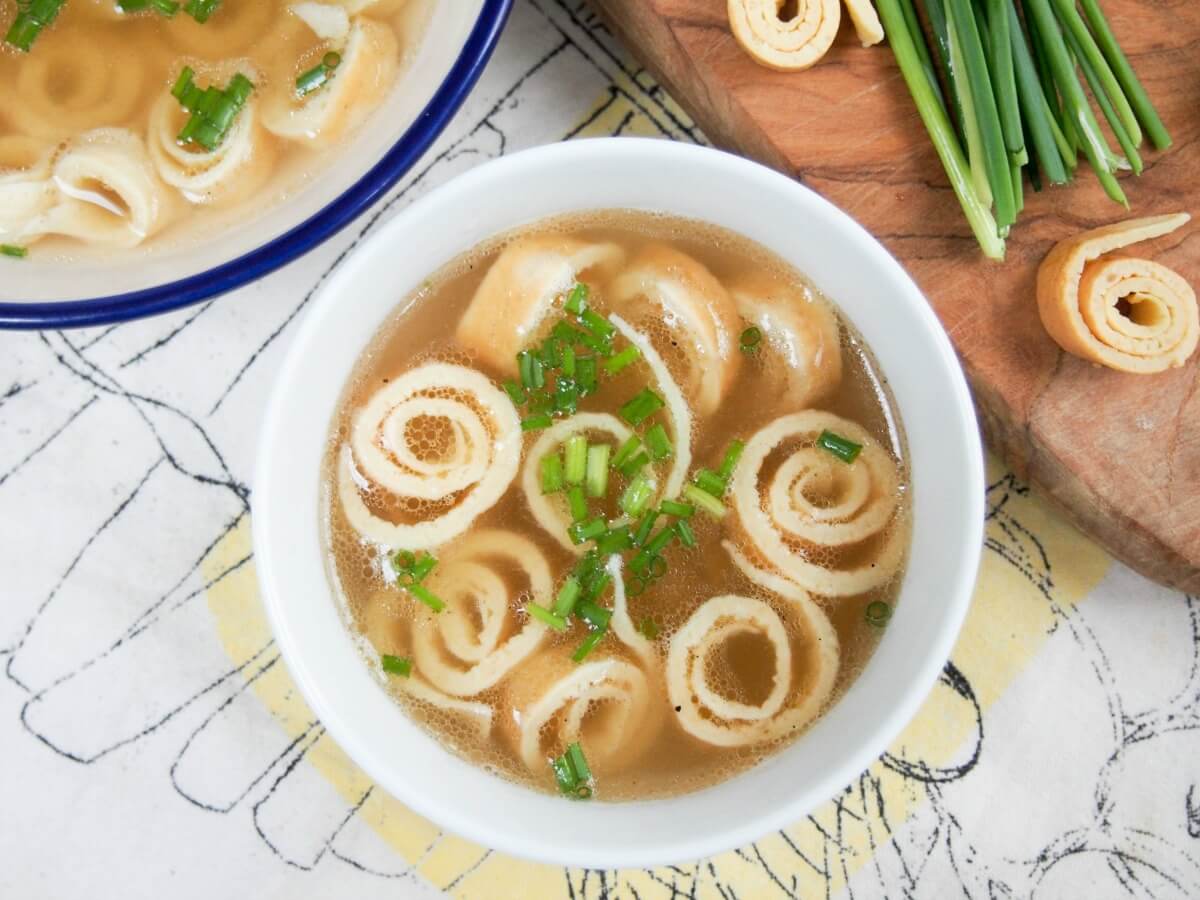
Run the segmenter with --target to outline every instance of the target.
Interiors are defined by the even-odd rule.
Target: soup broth
[[[251,221],[329,166],[337,149],[400,82],[429,19],[433,0],[185,0],[170,17],[142,0],[67,0],[54,20],[37,32],[25,51],[4,40],[0,46],[0,243],[53,261],[109,253],[112,248],[166,248]],[[19,5],[0,3],[0,36],[21,42],[13,33]]]
[[[903,433],[882,375],[856,332],[803,276],[743,237],[696,222],[632,212],[607,212],[548,223],[499,239],[452,263],[404,301],[363,355],[346,388],[326,451],[322,516],[331,577],[367,659],[395,700],[449,749],[502,776],[537,789],[617,800],[680,795],[724,780],[791,742],[847,688],[874,650],[896,597],[909,540]]]

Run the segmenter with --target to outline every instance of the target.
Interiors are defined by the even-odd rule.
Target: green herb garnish
[[[861,452],[863,446],[837,434],[826,430],[821,433],[816,442],[817,446],[821,447],[847,463],[853,463]]]

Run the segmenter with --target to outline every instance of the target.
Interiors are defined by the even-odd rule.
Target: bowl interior
[[[983,511],[982,453],[969,394],[949,342],[919,291],[892,258],[854,222],[807,189],[755,164],[704,148],[624,138],[577,142],[532,150],[484,165],[425,197],[364,245],[331,280],[308,316],[285,364],[265,423],[254,497],[254,527],[258,572],[278,642],[301,690],[341,746],[385,789],[444,827],[493,848],[548,862],[603,867],[651,865],[696,858],[744,844],[798,819],[842,788],[878,755],[914,713],[944,665],[968,605],[980,551]],[[714,788],[670,800],[616,804],[567,802],[507,783],[454,757],[406,717],[374,681],[347,634],[324,573],[318,527],[319,467],[326,432],[347,375],[359,353],[398,302],[433,270],[489,236],[548,216],[605,208],[655,209],[719,224],[760,242],[800,269],[843,310],[869,343],[891,385],[907,432],[912,470],[913,548],[895,614],[873,660],[839,703],[794,744],[757,767]]]
[[[482,13],[503,16],[508,4],[485,0],[457,0],[453,3],[437,3],[422,39],[411,51],[412,55],[387,99],[355,132],[351,140],[320,157],[314,172],[319,176],[302,178],[283,199],[260,210],[237,208],[237,219],[198,240],[191,240],[182,229],[173,229],[147,248],[110,259],[107,254],[83,253],[68,266],[52,259],[40,261],[35,253],[19,267],[9,266],[0,285],[0,300],[49,301],[112,297],[184,279],[209,270],[267,244],[323,210],[349,190],[386,155],[405,131],[425,127],[418,119],[455,65]]]

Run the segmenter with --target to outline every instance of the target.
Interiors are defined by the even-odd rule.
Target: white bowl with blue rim
[[[457,0],[439,5],[416,54],[396,90],[341,150],[336,161],[286,200],[249,222],[197,243],[147,255],[132,254],[116,261],[39,262],[35,256],[6,268],[0,280],[0,328],[59,328],[106,324],[169,311],[222,294],[262,277],[314,248],[354,220],[396,184],[433,143],[469,94],[492,54],[514,0]]]

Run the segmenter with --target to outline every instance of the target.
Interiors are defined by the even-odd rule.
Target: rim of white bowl
[[[869,768],[913,718],[946,665],[970,604],[982,550],[985,488],[982,448],[970,393],[952,344],[920,290],[890,253],[849,216],[803,185],[759,164],[710,148],[655,139],[597,138],[532,148],[482,164],[426,194],[360,246],[323,287],[298,331],[280,371],[263,422],[252,500],[255,560],[262,597],[278,646],[300,691],[337,743],[372,779],[408,807],[446,830],[492,849],[544,863],[592,868],[646,867],[694,860],[746,845],[798,821]],[[312,365],[311,347],[320,340],[326,318],[347,314],[341,288],[354,280],[356,268],[371,255],[383,252],[434,212],[470,209],[471,198],[489,190],[507,191],[549,167],[564,165],[584,173],[589,166],[684,165],[705,169],[706,183],[728,186],[735,181],[787,197],[800,213],[815,217],[888,272],[889,302],[903,302],[924,338],[932,344],[952,402],[944,412],[942,438],[959,446],[967,484],[951,486],[962,497],[962,530],[954,536],[956,555],[946,560],[944,611],[922,649],[925,655],[885,712],[879,713],[856,746],[802,788],[780,787],[749,821],[708,823],[703,834],[648,844],[636,833],[618,836],[599,849],[588,839],[625,814],[679,809],[682,819],[690,802],[747,778],[786,757],[836,717],[885,651],[906,613],[902,602],[871,661],[843,697],[804,736],[747,771],[710,788],[671,799],[569,805],[593,810],[588,822],[600,826],[578,836],[558,830],[538,836],[536,842],[513,836],[501,822],[482,822],[468,810],[439,803],[437,786],[391,762],[383,748],[372,746],[360,725],[346,718],[313,668],[323,646],[301,647],[292,603],[281,589],[283,568],[297,547],[279,547],[272,534],[282,526],[271,496],[290,487],[276,485],[275,455],[292,446],[285,436],[296,377]],[[569,802],[519,787],[528,804]],[[409,290],[397,289],[395,304],[375,319],[372,334]],[[329,373],[340,394],[350,370]],[[338,605],[326,578],[320,588],[331,608]],[[580,211],[614,208],[600,203],[574,207]],[[310,530],[319,532],[318,509],[314,504]],[[531,223],[515,219],[495,233]],[[366,663],[355,653],[360,670],[369,678]],[[511,782],[485,774],[498,787]],[[352,358],[356,362],[364,347],[357,347]]]

